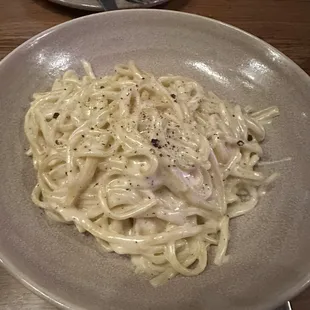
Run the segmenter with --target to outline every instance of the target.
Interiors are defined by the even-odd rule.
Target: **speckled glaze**
[[[60,4],[66,6],[89,11],[104,11],[104,9],[98,0],[49,0],[49,1]],[[169,1],[170,0],[161,0],[145,1],[145,4],[141,4],[129,2],[125,0],[115,0],[116,3],[119,9],[124,9],[144,7],[144,8],[159,5]]]
[[[67,309],[78,310],[132,310],[136,309],[187,310],[264,310],[271,309],[298,293],[309,282],[310,276],[310,138],[310,78],[295,64],[278,51],[260,40],[231,26],[209,19],[182,13],[154,10],[130,10],[97,14],[73,20],[42,33],[25,43],[4,59],[0,65],[0,130],[1,168],[0,207],[0,258],[5,266],[26,285],[42,296]],[[23,122],[32,92],[47,90],[54,79],[67,69],[72,68],[81,72],[80,59],[86,59],[92,63],[97,74],[107,74],[113,70],[113,65],[132,59],[144,69],[157,75],[166,73],[181,74],[197,79],[204,87],[231,101],[260,108],[275,104],[280,107],[281,115],[268,129],[268,135],[264,144],[265,160],[279,160],[290,156],[292,160],[271,167],[281,173],[281,177],[252,213],[231,222],[230,262],[220,268],[212,265],[201,276],[190,278],[177,277],[161,288],[153,289],[143,277],[134,275],[131,264],[127,258],[114,254],[104,254],[99,251],[93,238],[77,233],[72,227],[49,222],[31,202],[30,193],[36,181],[31,161],[24,154],[27,145],[23,131]]]

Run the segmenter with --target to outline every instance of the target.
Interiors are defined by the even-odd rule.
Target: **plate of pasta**
[[[64,309],[101,309],[103,304],[108,309],[205,309],[220,310],[271,309],[298,293],[309,281],[309,178],[308,173],[310,144],[307,135],[310,128],[309,116],[310,79],[298,66],[274,48],[245,32],[217,21],[188,14],[155,10],[132,10],[96,14],[80,18],[52,28],[23,44],[0,63],[1,91],[1,148],[2,152],[1,171],[5,181],[1,187],[0,258],[6,268],[38,294]]]

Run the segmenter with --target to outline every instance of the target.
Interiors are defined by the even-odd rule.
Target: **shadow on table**
[[[166,4],[157,7],[163,9],[176,10],[180,10],[190,1],[188,0],[172,0]]]

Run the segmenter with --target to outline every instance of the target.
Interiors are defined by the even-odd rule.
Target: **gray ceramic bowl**
[[[17,49],[0,63],[0,82],[1,121],[0,125],[1,171],[2,181],[0,191],[0,257],[3,263],[15,276],[42,296],[67,309],[119,309],[158,309],[167,310],[177,309],[246,310],[271,309],[299,292],[309,282],[310,260],[310,140],[310,79],[300,68],[278,51],[260,40],[235,28],[213,20],[183,13],[152,10],[130,10],[93,15],[74,20],[51,29],[33,38]],[[154,290],[144,278],[134,274],[128,259],[117,255],[99,253],[92,238],[77,233],[72,227],[49,222],[31,202],[30,195],[35,179],[31,162],[24,154],[26,144],[23,131],[23,121],[31,93],[47,89],[53,80],[66,69],[71,68],[81,71],[80,61],[83,57],[93,63],[96,74],[106,74],[112,71],[114,64],[133,59],[139,66],[156,74],[173,73],[192,77],[221,96],[244,105],[250,104],[258,108],[274,104],[280,107],[281,115],[268,130],[268,136],[265,146],[265,160],[278,160],[289,157],[293,160],[271,167],[281,172],[281,177],[255,210],[246,216],[232,222],[232,236],[229,248],[230,262],[222,267],[210,266],[208,270],[198,277],[186,278],[179,277],[164,286]]]

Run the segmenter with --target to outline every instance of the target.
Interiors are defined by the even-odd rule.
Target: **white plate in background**
[[[104,11],[104,9],[98,0],[48,0],[50,1],[64,6],[90,11]],[[154,4],[142,4],[134,3],[124,0],[115,0],[116,3],[119,9],[139,8],[139,7],[143,8],[156,6],[165,3],[169,1],[170,0],[159,0]]]

